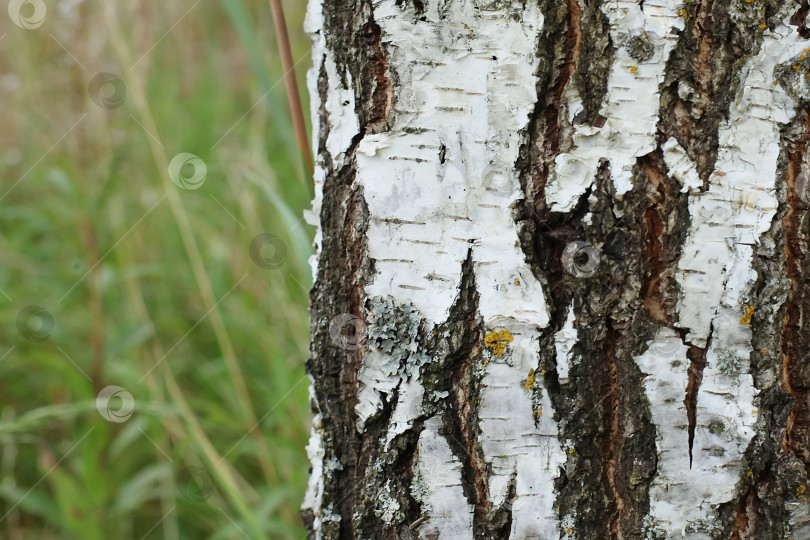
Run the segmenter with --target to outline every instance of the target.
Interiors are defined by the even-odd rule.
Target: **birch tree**
[[[810,456],[810,355],[807,209],[810,171],[810,6],[803,0],[310,0],[306,28],[313,38],[313,65],[308,78],[316,153],[315,198],[309,221],[317,227],[311,299],[312,345],[308,365],[314,421],[308,451],[313,469],[302,513],[311,538],[326,539],[810,539],[807,491]]]

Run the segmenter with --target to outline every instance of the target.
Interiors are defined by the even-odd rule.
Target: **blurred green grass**
[[[79,538],[83,539],[302,538],[298,512],[307,478],[306,446],[309,418],[304,361],[307,355],[310,229],[299,218],[312,197],[289,120],[270,10],[266,1],[222,0],[218,2],[104,3],[65,0],[47,3],[46,21],[36,29],[21,29],[0,13],[0,270],[0,537],[11,539]],[[202,188],[183,191],[168,180],[167,163],[181,151],[198,155],[208,167]],[[123,388],[133,396],[136,409],[126,422],[107,422],[95,407],[99,390],[112,384]],[[119,108],[100,108],[87,92],[91,79],[103,71],[119,76],[126,84],[127,95]],[[291,1],[285,4],[300,84],[308,64],[308,41],[301,30],[305,4]],[[280,268],[263,268],[249,254],[250,241],[265,232],[281,238],[287,251]],[[26,306],[41,306],[48,313],[19,320]],[[42,341],[25,339],[17,324],[45,335]],[[260,256],[279,259],[280,254],[269,249]],[[115,397],[110,408],[115,411],[124,403]]]

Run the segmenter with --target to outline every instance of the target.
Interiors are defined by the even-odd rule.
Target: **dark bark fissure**
[[[422,374],[427,394],[444,393],[450,394],[441,401],[442,431],[453,453],[461,463],[461,485],[468,503],[473,506],[473,528],[476,539],[508,539],[509,530],[504,531],[498,525],[504,523],[503,509],[490,509],[489,504],[488,476],[490,472],[479,443],[478,397],[481,389],[480,371],[475,370],[483,363],[485,352],[483,341],[484,327],[478,311],[479,296],[476,287],[472,250],[468,250],[468,255],[462,266],[459,294],[450,311],[448,321],[437,330],[437,336],[444,334],[449,336],[444,348],[447,352],[443,361],[426,366]]]
[[[608,78],[614,58],[614,49],[610,34],[609,20],[601,9],[602,1],[585,1],[582,10],[576,0],[568,0],[570,30],[573,34],[573,41],[579,46],[579,50],[571,53],[575,60],[572,81],[582,99],[583,111],[575,118],[575,122],[599,126],[605,120],[599,113],[608,89]]]
[[[424,341],[434,360],[422,366],[420,376],[425,388],[421,414],[416,419],[412,427],[396,437],[388,453],[379,448],[372,449],[369,461],[379,465],[363,481],[365,501],[396,500],[400,511],[398,526],[387,525],[377,518],[382,509],[378,506],[374,514],[366,513],[357,528],[357,535],[373,538],[417,538],[425,517],[419,504],[409,492],[413,481],[418,439],[426,419],[438,415],[442,421],[440,432],[461,464],[461,485],[465,496],[474,509],[474,528],[477,539],[505,539],[509,537],[509,529],[504,529],[503,523],[508,523],[511,516],[508,508],[490,509],[487,481],[489,472],[479,444],[478,403],[481,382],[475,369],[483,360],[483,324],[478,313],[478,295],[475,282],[471,249],[462,267],[459,292],[446,321],[438,325]],[[390,416],[400,397],[396,394],[365,428],[367,432],[383,434],[390,422]]]
[[[656,467],[655,433],[632,354],[639,354],[650,325],[640,310],[629,307],[640,298],[639,284],[624,282],[641,263],[643,235],[634,225],[642,216],[626,215],[627,223],[616,223],[612,216],[609,170],[605,161],[599,174],[596,193],[587,192],[568,215],[549,212],[543,195],[555,157],[569,144],[570,126],[566,126],[561,96],[577,65],[587,72],[592,81],[585,95],[590,104],[574,122],[601,124],[597,113],[604,97],[598,81],[607,79],[611,62],[595,66],[589,58],[578,64],[581,49],[588,55],[611,46],[607,26],[590,25],[584,34],[580,26],[584,19],[596,21],[601,10],[600,2],[590,2],[584,17],[575,3],[554,6],[547,18],[547,32],[538,48],[541,55],[538,90],[541,100],[535,108],[518,165],[526,198],[518,207],[517,219],[523,250],[537,277],[547,285],[551,323],[541,337],[541,358],[555,358],[554,333],[561,328],[573,298],[579,341],[572,352],[580,362],[571,369],[572,384],[561,386],[552,361],[545,377],[560,428],[560,439],[575,442],[557,486],[560,518],[576,515],[572,528],[583,538],[619,538],[641,529],[641,520],[648,510],[648,487]],[[587,280],[577,280],[564,273],[561,262],[562,251],[571,240],[602,239],[606,269]],[[582,222],[594,194],[601,202],[589,210],[595,214],[589,227]],[[635,256],[628,257],[631,243],[635,248]],[[583,77],[576,80],[582,94]],[[635,426],[628,434],[626,425]]]
[[[612,54],[612,45],[600,2],[589,2],[583,15],[576,2],[548,6],[546,31],[538,47],[541,59],[538,75],[538,96],[543,96],[535,108],[518,165],[526,199],[519,204],[517,217],[522,247],[537,278],[546,283],[551,322],[540,338],[541,359],[554,358],[554,333],[560,329],[573,298],[579,342],[574,351],[580,362],[571,370],[573,384],[561,386],[554,364],[546,359],[545,379],[559,424],[561,440],[574,441],[558,483],[558,511],[564,526],[574,528],[582,538],[617,538],[621,529],[640,529],[640,519],[646,511],[646,487],[655,465],[654,429],[645,408],[636,408],[637,414],[626,410],[640,391],[637,370],[627,352],[635,347],[626,342],[621,328],[629,321],[613,311],[618,301],[608,289],[621,287],[620,283],[609,283],[601,271],[590,280],[576,280],[564,273],[560,255],[568,242],[592,237],[606,239],[608,251],[623,252],[626,236],[605,231],[598,222],[612,210],[596,210],[591,227],[582,222],[592,196],[590,189],[568,215],[549,212],[543,196],[553,162],[570,135],[570,126],[566,126],[561,94],[569,82],[577,85],[586,107],[574,122],[601,124],[598,112],[604,98]],[[607,163],[602,163],[596,195],[604,197],[610,181]],[[645,471],[632,478],[645,478],[629,488],[632,465],[623,453],[633,447],[636,468]],[[624,433],[628,415],[632,417],[635,433]],[[576,516],[572,524],[565,516]]]
[[[324,184],[324,199],[347,201],[343,206],[324,205],[320,218],[324,232],[318,278],[310,293],[312,345],[310,358],[307,363],[307,371],[313,376],[317,401],[313,404],[322,415],[325,454],[338,460],[344,466],[335,475],[324,479],[324,500],[334,504],[334,511],[343,516],[350,516],[359,488],[354,479],[362,474],[361,455],[362,437],[356,432],[354,410],[356,402],[357,382],[356,377],[362,357],[359,351],[347,351],[332,345],[329,334],[329,322],[341,313],[349,313],[361,318],[363,302],[362,286],[373,273],[373,264],[366,256],[365,233],[368,213],[362,193],[353,186],[355,169],[351,164],[337,169],[327,152],[321,156],[329,173]],[[322,529],[326,537],[352,534],[351,519],[341,519],[339,524],[330,523]],[[328,89],[325,72],[322,66],[318,89],[324,97]],[[323,108],[321,114],[322,137],[327,137],[328,115]],[[312,534],[312,515],[303,515],[308,531]]]
[[[762,42],[762,24],[770,24],[780,0],[746,0],[742,2],[731,2],[716,0],[701,0],[684,4],[685,27],[668,61],[665,80],[661,88],[661,120],[659,128],[668,137],[674,137],[695,162],[700,176],[704,182],[704,190],[708,188],[708,178],[714,168],[718,150],[718,129],[739,89],[743,64],[748,56],[755,54]]]
[[[361,502],[374,508],[374,512],[365,512],[360,519],[355,518],[358,537],[411,539],[418,537],[420,527],[425,521],[421,507],[411,494],[419,437],[426,419],[438,415],[442,421],[440,432],[462,465],[462,489],[468,501],[474,508],[474,529],[478,539],[507,539],[510,531],[494,525],[492,520],[504,521],[505,509],[490,510],[487,480],[489,471],[478,443],[478,396],[480,392],[480,381],[475,369],[483,359],[483,324],[478,313],[478,295],[475,284],[472,254],[470,249],[462,268],[459,291],[447,319],[421,340],[434,360],[424,365],[419,375],[425,389],[421,413],[410,428],[395,438],[389,450],[385,451],[379,443],[370,448],[368,462],[377,466],[366,469]],[[375,440],[379,440],[389,427],[391,415],[401,399],[397,391],[376,416],[366,424],[365,432],[377,434]],[[384,511],[383,504],[394,499],[399,507],[398,525],[385,524],[379,517]]]
[[[397,389],[384,404],[381,411],[364,427],[366,432],[379,434],[374,443],[368,442],[365,476],[362,480],[361,509],[354,521],[355,538],[384,538],[408,540],[417,539],[416,527],[410,527],[420,519],[421,511],[419,502],[415,500],[411,493],[419,436],[423,428],[423,418],[416,419],[410,429],[394,438],[390,446],[387,450],[378,442],[385,433],[395,408],[400,400],[400,394]],[[380,517],[385,510],[384,505],[392,501],[397,501],[399,524],[395,526],[385,523]],[[374,464],[374,468],[367,465]]]
[[[590,443],[586,443],[583,460],[586,464],[591,458],[598,469],[604,493],[602,526],[596,530],[599,538],[621,538],[641,529],[641,521],[649,506],[648,489],[656,466],[655,433],[642,383],[643,377],[632,357],[643,352],[657,325],[644,311],[643,286],[637,276],[642,275],[644,267],[644,231],[637,226],[643,219],[643,193],[630,192],[621,203],[615,200],[609,169],[606,163],[597,177],[596,202],[590,203],[591,223],[585,226],[586,239],[602,249],[603,256],[598,273],[585,281],[568,277],[575,294],[576,325],[580,339],[573,352],[580,358],[580,364],[570,372],[577,377],[574,384],[585,386],[578,389],[577,399],[587,403],[589,393],[599,400],[595,408],[600,419],[596,426],[600,429],[592,435],[595,454],[593,458],[586,453]],[[593,390],[583,379],[595,377]],[[577,446],[573,455],[575,461],[581,456]],[[577,425],[576,429],[587,431],[587,426]],[[580,503],[579,515],[586,512]]]
[[[680,185],[668,176],[660,148],[650,154],[639,159],[639,182],[648,186],[648,198],[644,212],[645,244],[646,248],[643,257],[646,269],[643,295],[645,308],[649,316],[664,326],[674,330],[685,343],[687,332],[677,326],[675,314],[679,288],[675,278],[675,271],[689,228],[688,196],[680,191]],[[688,426],[687,430],[690,466],[693,460],[692,452],[696,425],[698,395],[706,362],[706,355],[711,339],[711,329],[706,347],[689,346],[687,357],[690,363],[684,401],[687,414]]]
[[[655,188],[654,199],[644,213],[645,241],[645,250],[644,257],[647,269],[643,287],[643,292],[646,311],[653,319],[666,326],[674,326],[672,311],[675,298],[666,294],[675,288],[673,269],[676,261],[672,255],[678,250],[677,246],[665,245],[672,237],[666,230],[668,217],[672,209],[668,202],[674,199],[665,187],[669,184],[663,165],[663,158],[658,151],[656,163],[651,163],[654,157],[648,156],[639,161],[641,172],[639,180]]]
[[[692,344],[687,351],[687,357],[690,361],[690,365],[688,369],[688,380],[684,402],[687,413],[688,425],[688,446],[690,469],[693,464],[693,449],[695,432],[697,421],[697,414],[698,394],[703,378],[703,373],[707,364],[706,355],[710,347],[712,331],[712,327],[710,327],[709,336],[705,347],[699,347]]]
[[[619,522],[627,503],[625,493],[625,487],[620,469],[620,456],[616,445],[624,437],[624,429],[622,415],[625,404],[619,391],[620,371],[621,367],[616,358],[616,333],[612,331],[606,336],[604,348],[604,358],[606,362],[606,378],[607,382],[605,394],[608,403],[606,421],[607,432],[605,453],[605,477],[607,481],[607,491],[612,499],[611,512],[607,526],[610,538],[619,538]]]
[[[643,204],[644,251],[642,255],[644,263],[643,295],[645,310],[650,317],[664,326],[674,330],[685,337],[685,333],[676,326],[675,315],[679,289],[675,276],[675,271],[688,230],[689,224],[688,196],[680,192],[681,186],[677,181],[668,176],[662,153],[659,147],[649,154],[638,159],[638,180],[641,186],[646,186],[646,199]]]
[[[410,2],[413,6],[416,16],[422,16],[425,12],[425,0],[397,0],[396,5],[401,7],[407,3]]]
[[[788,209],[784,219],[785,233],[785,270],[791,285],[790,299],[786,305],[785,320],[782,332],[783,379],[786,389],[795,397],[795,404],[789,420],[783,445],[785,449],[793,452],[804,464],[810,474],[810,335],[807,331],[807,321],[810,314],[810,280],[808,274],[808,241],[810,229],[810,217],[807,212],[808,206],[801,196],[806,196],[805,184],[810,176],[810,165],[807,161],[808,143],[810,136],[810,113],[806,110],[803,115],[805,134],[796,145],[792,155],[788,157],[786,180],[786,200]]]
[[[796,26],[801,37],[805,39],[810,39],[810,29],[806,24],[807,17],[810,12],[810,3],[806,0],[800,0],[798,9],[794,14],[790,21],[790,24]]]
[[[329,333],[330,322],[337,316],[346,313],[363,318],[364,295],[363,288],[374,273],[373,261],[367,257],[366,238],[368,213],[362,191],[354,185],[355,172],[354,151],[363,133],[381,128],[391,111],[392,91],[385,54],[382,49],[380,29],[373,20],[370,2],[361,0],[324,4],[325,37],[347,84],[346,71],[352,72],[361,129],[349,150],[343,167],[337,168],[326,150],[320,153],[326,172],[323,189],[324,201],[321,214],[322,241],[317,278],[310,294],[312,346],[306,370],[314,379],[317,412],[322,414],[324,458],[337,460],[341,468],[324,476],[323,505],[339,516],[341,520],[323,522],[321,532],[324,538],[355,538],[356,527],[373,514],[368,510],[355,519],[355,511],[361,508],[363,479],[367,472],[374,433],[370,431],[361,434],[356,430],[357,376],[362,360],[362,350],[347,351],[332,343]],[[328,112],[321,106],[320,139],[327,140],[329,123]],[[329,90],[323,68],[318,87],[321,100],[324,104]],[[302,516],[312,536],[312,514]]]
[[[395,74],[389,65],[382,41],[382,31],[374,20],[370,0],[341,0],[336,2],[323,2],[324,29],[327,46],[334,56],[336,65],[343,79],[343,86],[348,88],[346,73],[351,73],[354,86],[356,108],[355,112],[359,119],[360,129],[358,139],[366,133],[381,131],[389,119],[393,107]],[[353,155],[353,149],[346,154]]]
[[[745,57],[756,53],[762,41],[762,33],[755,31],[754,21],[769,20],[775,13],[775,2],[747,2],[743,6],[710,0],[685,5],[686,26],[668,62],[666,79],[661,89],[661,115],[659,143],[671,136],[675,137],[695,162],[703,183],[703,191],[707,190],[717,156],[719,127],[739,89]],[[688,372],[689,379],[684,402],[687,411],[690,466],[693,460],[692,452],[696,425],[697,403],[711,337],[711,330],[705,347],[691,346],[687,355],[690,361]],[[646,306],[652,316],[676,332],[685,340],[687,332],[679,327],[673,315],[678,286],[671,281],[667,286],[671,294],[665,300],[666,307],[654,300]],[[669,247],[670,260],[668,265],[655,264],[652,272],[664,270],[670,273],[674,270],[680,250],[687,233],[685,226],[676,234],[677,243]],[[662,224],[651,208],[647,216],[647,226],[656,229]],[[656,291],[658,278],[652,273],[648,298],[657,298],[661,291]],[[686,204],[687,198],[684,194],[675,194],[669,198],[676,204]],[[683,206],[678,219],[688,218],[688,210]],[[647,260],[655,262],[663,251],[659,251]]]
[[[540,100],[534,108],[516,167],[520,174],[521,189],[526,197],[516,203],[516,221],[522,248],[533,271],[541,282],[548,284],[548,306],[551,316],[550,329],[558,330],[562,326],[571,294],[562,286],[563,274],[561,255],[567,242],[582,237],[581,223],[582,211],[572,213],[579,219],[551,213],[545,203],[545,188],[554,159],[560,153],[561,125],[565,119],[562,113],[562,95],[574,72],[581,45],[580,8],[575,0],[560,4],[550,1],[541,4],[545,18],[544,30],[538,45],[539,62],[537,90]]]
[[[581,11],[576,0],[563,3],[545,2],[541,4],[545,18],[544,28],[538,45],[539,65],[537,73],[537,94],[540,98],[532,113],[517,165],[524,198],[516,204],[516,218],[522,250],[536,277],[546,285],[547,296],[546,301],[550,315],[549,327],[540,336],[540,359],[554,358],[554,333],[562,327],[573,294],[564,285],[564,272],[561,261],[562,252],[568,242],[583,237],[581,210],[574,212],[574,217],[550,213],[545,201],[545,188],[556,156],[570,127],[565,125],[565,116],[562,110],[562,95],[574,72],[581,48]],[[575,401],[561,388],[554,364],[549,360],[544,379],[555,410],[555,419],[564,418]],[[574,493],[579,487],[574,485],[577,471],[566,466],[561,471],[555,489],[558,493],[558,515],[563,517],[576,503]],[[561,439],[567,435],[567,430],[560,424]]]
[[[751,362],[755,385],[761,389],[757,433],[745,454],[746,474],[742,481],[742,492],[737,500],[724,506],[719,513],[721,520],[730,523],[729,531],[731,540],[778,540],[790,533],[786,503],[801,498],[808,481],[807,463],[802,457],[807,451],[808,440],[793,446],[794,429],[807,432],[808,419],[801,414],[801,402],[807,399],[810,378],[807,373],[791,373],[791,360],[807,356],[806,338],[794,316],[802,317],[808,308],[807,285],[804,275],[808,251],[807,240],[810,231],[806,208],[796,189],[796,182],[807,168],[807,152],[810,135],[808,113],[803,110],[782,132],[782,146],[777,177],[784,180],[777,189],[779,208],[770,230],[766,233],[754,260],[758,278],[751,299],[757,309],[752,319],[753,347]]]
[[[332,344],[329,335],[329,322],[341,313],[349,313],[361,318],[363,304],[362,287],[373,271],[372,262],[366,259],[365,238],[365,226],[368,214],[362,194],[351,186],[353,171],[352,167],[346,167],[326,181],[324,188],[325,197],[334,197],[347,202],[343,207],[324,206],[321,221],[324,232],[319,277],[311,293],[312,312],[311,325],[314,347],[306,368],[314,379],[318,410],[322,414],[325,456],[337,459],[343,468],[324,478],[324,501],[334,503],[333,511],[343,517],[333,531],[324,526],[324,537],[349,537],[354,534],[351,516],[357,503],[360,485],[356,478],[361,478],[367,460],[364,455],[364,436],[356,432],[354,410],[357,400],[357,375],[362,358],[360,351],[346,351]]]

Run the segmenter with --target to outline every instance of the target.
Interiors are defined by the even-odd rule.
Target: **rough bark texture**
[[[311,538],[414,539],[810,539],[807,485],[810,472],[810,217],[810,6],[806,1],[768,0],[521,0],[311,0],[306,29],[313,35],[313,68],[309,74],[316,158],[316,195],[309,221],[318,228],[313,264],[311,374],[314,423],[309,450],[313,470],[302,514]]]

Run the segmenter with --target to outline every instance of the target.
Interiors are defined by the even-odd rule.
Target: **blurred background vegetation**
[[[303,538],[298,512],[307,478],[306,446],[309,420],[304,362],[308,351],[307,299],[311,278],[307,265],[312,231],[300,218],[312,195],[292,129],[268,0],[190,0],[155,2],[91,2],[83,0],[45,0],[48,15],[37,29],[22,29],[0,11],[0,388],[0,537],[8,539],[80,539]],[[184,190],[172,183],[167,172],[170,159],[183,151],[205,161],[208,175],[200,189]],[[97,409],[97,394],[112,384],[133,395],[134,413],[124,421],[107,421]],[[309,40],[301,31],[305,2],[285,2],[300,83],[309,64]],[[248,246],[260,234],[276,235],[284,244],[270,243],[251,256]],[[121,77],[126,95],[117,79],[94,90],[89,86],[101,72]],[[125,415],[126,395],[118,392],[107,406]],[[26,4],[22,16],[33,17],[35,5]]]

